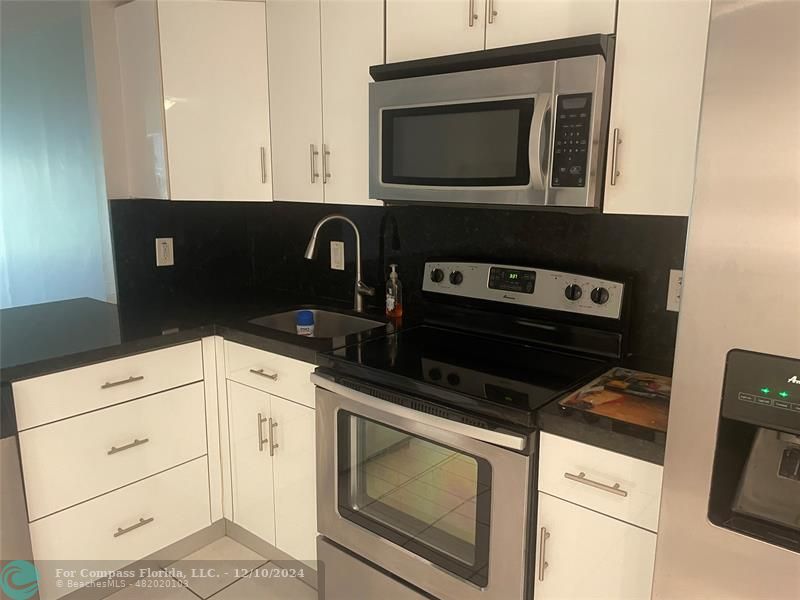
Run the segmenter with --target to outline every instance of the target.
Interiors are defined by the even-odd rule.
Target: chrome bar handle
[[[311,183],[314,184],[319,176],[316,167],[316,158],[319,154],[319,152],[316,148],[313,142],[310,146],[310,159],[311,179]]]
[[[142,445],[149,442],[149,438],[144,438],[142,439],[134,439],[131,443],[118,447],[112,446],[110,450],[108,450],[107,455],[113,455],[120,452]]]
[[[328,144],[323,144],[323,154],[322,158],[323,166],[323,183],[327,183],[330,179],[331,175],[329,167],[330,157],[331,153],[327,145]]]
[[[138,522],[135,524],[126,528],[118,528],[116,533],[113,534],[113,537],[116,538],[126,534],[130,532],[146,525],[154,521],[154,516],[149,518],[140,518]]]
[[[545,570],[550,564],[545,560],[546,556],[546,541],[550,538],[550,534],[545,527],[540,527],[540,540],[538,562],[538,579],[540,582],[544,582]]]
[[[272,380],[277,382],[278,376],[278,372],[268,372],[263,368],[259,369],[249,369],[250,373],[252,373]]]
[[[617,166],[618,147],[622,142],[619,128],[613,128],[612,147],[610,185],[612,186],[616,185],[616,180],[620,173]]]
[[[494,23],[494,19],[499,13],[494,9],[494,4],[495,0],[488,0],[488,23],[490,24]]]
[[[270,446],[270,456],[274,456],[274,450],[280,446],[274,442],[275,436],[274,429],[278,427],[278,423],[269,418],[269,426],[270,436],[269,440]]]
[[[260,153],[261,175],[261,183],[265,185],[267,180],[266,159],[266,150],[265,146],[260,146]]]
[[[100,389],[107,389],[143,380],[145,376],[132,376],[127,379],[105,383],[100,386]]]
[[[469,4],[468,8],[469,12],[469,27],[473,27],[475,25],[475,21],[478,19],[478,15],[475,11],[475,0],[469,0]]]
[[[580,472],[577,476],[568,472],[564,472],[564,477],[569,480],[584,484],[594,488],[598,489],[623,497],[627,497],[628,492],[620,488],[620,484],[616,483],[612,486],[600,483],[586,478],[586,473]]]
[[[258,413],[257,417],[258,423],[257,435],[258,439],[259,452],[263,451],[264,445],[268,442],[263,437],[263,424],[268,420],[262,416],[262,413]]]

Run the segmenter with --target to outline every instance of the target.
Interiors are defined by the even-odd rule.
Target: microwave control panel
[[[551,187],[575,187],[580,188],[586,186],[586,177],[591,118],[591,109],[592,93],[560,95],[557,100],[554,144],[551,180]]]

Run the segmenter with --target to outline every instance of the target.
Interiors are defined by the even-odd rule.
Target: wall
[[[251,203],[173,202],[153,200],[114,200],[111,204],[120,303],[144,307],[175,306],[188,307],[209,302],[223,303],[232,299],[257,298],[272,289],[297,293],[305,301],[352,300],[353,234],[334,222],[321,231],[318,260],[310,261],[302,259],[313,225],[324,215],[339,211],[353,219],[361,229],[365,283],[381,288],[389,262],[397,262],[406,293],[406,307],[412,311],[420,306],[424,260],[432,256],[490,260],[605,276],[633,278],[631,350],[637,366],[663,372],[670,370],[678,315],[665,310],[669,268],[682,268],[687,218],[661,217],[427,207],[365,207],[283,203]],[[175,238],[175,267],[155,268],[154,238],[169,235]],[[328,269],[330,239],[345,240],[348,266],[344,273]],[[387,215],[396,221],[401,249],[392,250],[392,227],[384,240],[385,256],[381,262],[381,224]]]
[[[94,90],[94,68],[90,53],[86,53],[89,36],[88,1],[30,1],[0,1],[0,20],[2,24],[0,138],[2,142],[2,182],[0,186],[0,308],[85,296],[113,300],[115,293],[107,204]]]

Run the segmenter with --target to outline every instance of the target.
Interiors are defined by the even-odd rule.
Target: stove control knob
[[[454,285],[459,285],[462,283],[463,279],[463,274],[459,271],[454,271],[450,274],[449,279],[450,283]]]
[[[433,282],[438,283],[442,282],[444,279],[444,273],[441,269],[437,268],[432,270],[430,274],[430,278]]]
[[[582,290],[580,286],[576,284],[569,284],[565,289],[564,293],[566,298],[572,301],[576,301],[581,298],[582,294]]]
[[[595,287],[591,292],[591,300],[596,304],[601,305],[606,303],[609,299],[609,293],[607,289],[603,287]]]

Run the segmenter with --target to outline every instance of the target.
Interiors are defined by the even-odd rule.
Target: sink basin
[[[315,328],[313,338],[335,338],[357,333],[384,326],[383,322],[352,315],[318,309],[301,309],[311,311],[314,315]],[[264,327],[281,331],[296,334],[296,315],[298,309],[264,316],[249,321],[250,323]]]

